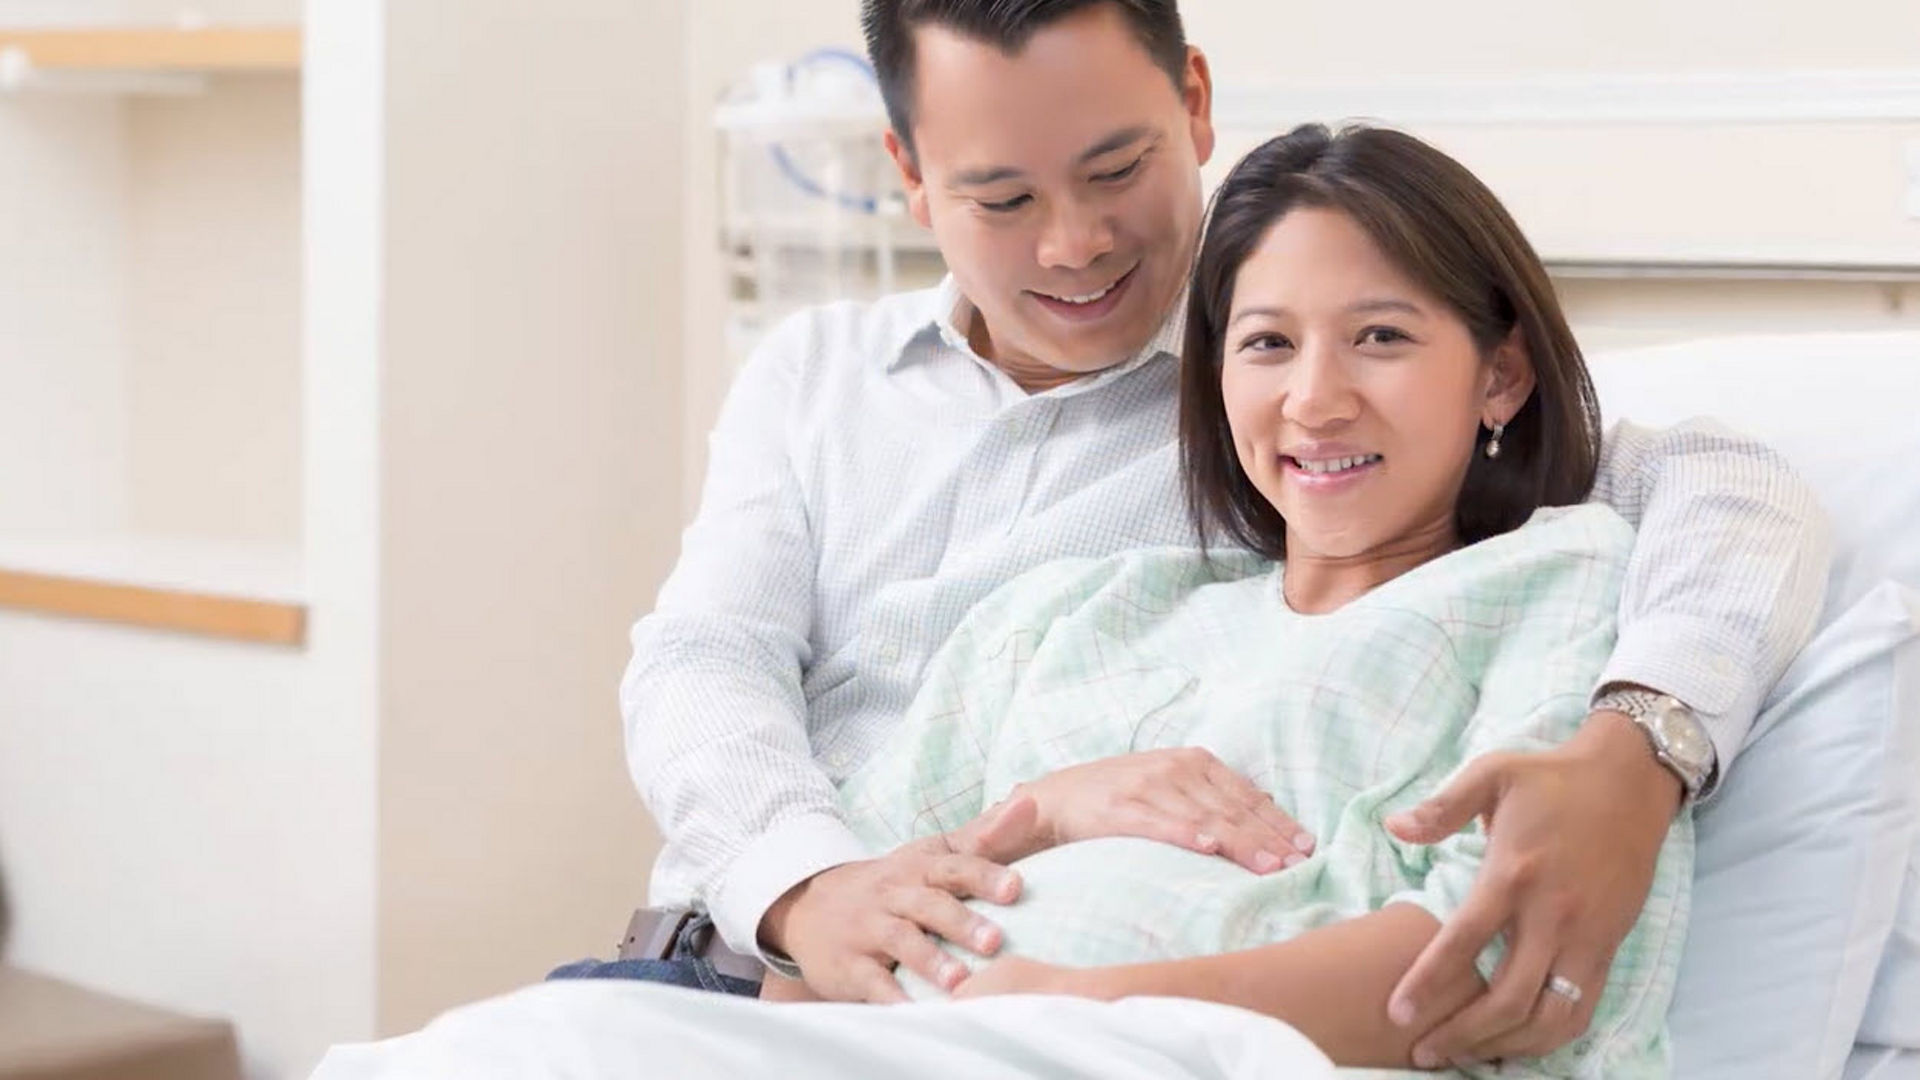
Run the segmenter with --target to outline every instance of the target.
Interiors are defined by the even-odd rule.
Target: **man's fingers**
[[[1549,979],[1556,975],[1566,978],[1580,990],[1580,1000],[1576,1002],[1561,994],[1549,991],[1543,992],[1528,1023],[1516,1030],[1469,1048],[1468,1053],[1480,1060],[1525,1057],[1541,1057],[1554,1052],[1577,1038],[1587,1030],[1605,984],[1611,961],[1611,955],[1584,962],[1574,959],[1571,953],[1562,952],[1549,971]]]
[[[882,944],[883,951],[901,966],[914,972],[931,984],[949,992],[968,975],[967,968],[944,951],[916,925],[903,919],[896,919],[885,933]]]
[[[1045,846],[1038,832],[1038,804],[1031,795],[1019,794],[1011,797],[952,834],[952,848],[958,852],[1006,865]]]
[[[1476,818],[1493,812],[1509,761],[1506,755],[1488,754],[1474,759],[1444,788],[1410,810],[1390,816],[1384,820],[1387,829],[1403,842],[1426,844],[1434,843],[1461,830]]]
[[[976,898],[999,904],[1011,904],[1019,898],[1021,883],[1018,873],[991,861],[973,855],[948,855],[933,859],[925,878],[926,884],[961,898]]]
[[[1420,953],[1389,997],[1389,1017],[1399,1026],[1421,1031],[1444,1018],[1433,1013],[1452,975],[1472,970],[1479,953],[1511,918],[1513,897],[1488,885],[1484,872],[1470,891],[1468,898]]]
[[[909,1000],[891,972],[873,957],[861,956],[852,961],[853,967],[848,976],[849,983],[858,988],[858,1000],[871,1004],[892,1004],[903,1003]]]
[[[1002,942],[1002,934],[998,927],[969,909],[950,893],[935,888],[903,888],[896,893],[888,905],[893,913],[916,924],[924,930],[984,957],[989,957],[998,951]]]
[[[1529,932],[1524,930],[1514,933],[1512,947],[1495,974],[1488,991],[1416,1042],[1413,1055],[1416,1065],[1432,1067],[1451,1062],[1463,1063],[1490,1060],[1480,1049],[1524,1028],[1534,1016],[1558,946],[1553,935],[1544,926]]]

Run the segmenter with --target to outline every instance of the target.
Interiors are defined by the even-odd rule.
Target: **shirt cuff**
[[[1605,687],[1615,683],[1632,683],[1676,698],[1693,710],[1714,744],[1716,765],[1696,799],[1704,802],[1716,792],[1728,768],[1743,747],[1768,687],[1757,685],[1747,665],[1734,656],[1713,649],[1714,632],[1708,625],[1688,617],[1643,617],[1624,628],[1616,648],[1593,691],[1595,702]]]
[[[759,942],[758,929],[766,913],[791,887],[829,868],[871,858],[873,854],[841,820],[826,814],[785,819],[758,837],[734,859],[721,884],[710,898],[709,912],[720,935],[732,950],[757,957],[781,974],[798,977],[798,970],[788,958],[766,952]]]

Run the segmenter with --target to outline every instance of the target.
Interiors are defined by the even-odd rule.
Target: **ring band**
[[[1565,998],[1570,1004],[1578,1004],[1584,995],[1580,987],[1572,981],[1559,974],[1551,974],[1546,986],[1547,991]]]

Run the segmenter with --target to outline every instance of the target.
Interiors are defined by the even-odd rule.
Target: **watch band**
[[[1687,801],[1696,798],[1708,783],[1715,765],[1711,741],[1689,707],[1670,695],[1636,687],[1625,687],[1606,691],[1593,704],[1594,711],[1615,711],[1628,716],[1647,738],[1657,760],[1681,781]],[[1685,760],[1675,753],[1668,731],[1654,723],[1655,713],[1679,712],[1693,727],[1692,737],[1704,747],[1704,761]]]

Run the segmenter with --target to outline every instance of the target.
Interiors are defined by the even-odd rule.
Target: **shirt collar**
[[[890,373],[917,359],[926,359],[933,352],[926,347],[932,338],[947,348],[985,364],[972,351],[965,328],[978,313],[961,291],[950,273],[929,293],[924,316],[910,321],[888,359],[886,370]],[[1178,357],[1184,340],[1187,306],[1187,290],[1183,288],[1172,310],[1152,339],[1135,355],[1125,362],[1059,388],[1063,392],[1105,383],[1129,373],[1162,355]]]

